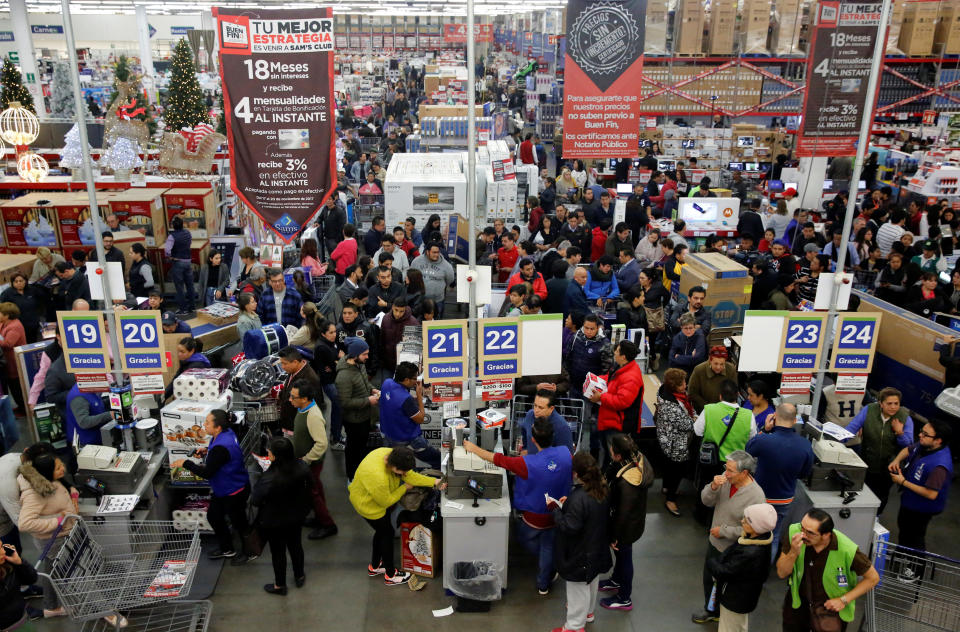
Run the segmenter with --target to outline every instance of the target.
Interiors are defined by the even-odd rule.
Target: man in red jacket
[[[615,433],[625,433],[630,435],[636,440],[640,428],[644,387],[642,367],[634,361],[639,353],[636,344],[628,340],[622,340],[614,350],[613,358],[617,367],[608,376],[606,393],[594,393],[589,400],[599,405],[598,418],[598,428],[603,446],[606,446],[608,436]]]
[[[524,141],[520,144],[518,154],[522,164],[537,164],[536,148],[533,140],[533,133],[527,133]]]
[[[545,300],[547,296],[547,290],[544,278],[541,273],[536,271],[533,261],[529,258],[525,258],[520,262],[519,271],[510,278],[507,283],[507,287],[512,288],[515,284],[527,283],[531,286],[534,294]]]

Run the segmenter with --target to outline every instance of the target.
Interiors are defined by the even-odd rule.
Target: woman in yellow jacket
[[[410,578],[410,573],[399,572],[394,563],[394,528],[389,515],[389,509],[399,501],[407,491],[416,487],[436,487],[441,489],[445,486],[440,479],[425,476],[413,471],[415,460],[414,452],[408,447],[380,448],[372,451],[361,462],[349,487],[350,501],[357,511],[374,530],[371,562],[368,568],[368,575],[372,577],[383,575],[386,586],[405,584]]]

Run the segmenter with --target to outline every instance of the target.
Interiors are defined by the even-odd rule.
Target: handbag
[[[843,623],[838,613],[827,609],[824,604],[815,605],[811,604],[811,614],[810,621],[812,629],[816,632],[840,632],[843,628]]]
[[[720,458],[719,451],[736,422],[736,418],[741,406],[737,406],[731,418],[731,421],[718,444],[710,441],[703,441],[700,447],[698,461],[701,466],[712,468],[717,468],[720,464]]]
[[[648,331],[651,333],[657,333],[665,331],[665,316],[663,307],[649,308],[644,306],[644,310],[647,318],[648,326]]]
[[[262,554],[263,548],[263,543],[259,528],[256,525],[250,528],[248,533],[243,536],[243,543],[244,553],[250,557],[258,557]]]

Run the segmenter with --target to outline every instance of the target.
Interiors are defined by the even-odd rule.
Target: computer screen
[[[680,198],[677,216],[692,226],[707,224],[727,224],[735,226],[738,220],[740,200],[736,198]]]
[[[696,147],[696,139],[685,139],[680,142],[683,149],[692,149]]]
[[[779,180],[770,180],[768,184],[768,188],[769,192],[774,193],[782,192],[786,188],[783,182]]]
[[[662,160],[658,160],[658,169],[661,171],[676,171],[676,160],[664,160],[660,159]]]
[[[769,170],[771,166],[771,162],[760,162],[758,163],[759,167],[759,170],[764,171],[765,171]]]
[[[744,163],[745,165],[745,170],[748,171],[758,171],[760,170],[759,163],[753,162],[747,162],[749,163]]]
[[[618,195],[625,194],[629,195],[633,193],[633,184],[627,183],[617,183],[617,191]]]
[[[859,180],[858,185],[858,190],[864,190],[867,188],[866,185],[866,181],[864,180]]]
[[[833,180],[825,179],[823,182],[823,189],[824,191],[828,191],[832,189],[833,187]]]
[[[735,171],[740,171],[744,170],[744,162],[729,162],[728,165],[728,169],[732,171],[737,170]]]
[[[755,137],[751,136],[737,136],[737,147],[754,147]]]

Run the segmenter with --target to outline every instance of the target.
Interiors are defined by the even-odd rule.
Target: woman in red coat
[[[19,379],[14,348],[26,344],[26,336],[24,327],[19,319],[20,311],[16,304],[9,302],[2,302],[0,306],[0,349],[2,349],[6,365],[3,377],[3,387],[5,392],[11,395],[19,408],[18,414],[25,414],[25,409],[22,391]]]
[[[640,428],[643,396],[643,370],[635,361],[638,351],[636,344],[628,340],[622,340],[614,350],[614,360],[617,366],[608,376],[606,393],[593,393],[590,400],[599,405],[598,418],[598,430],[605,445],[606,437],[614,433],[625,433],[633,436],[635,440]]]

